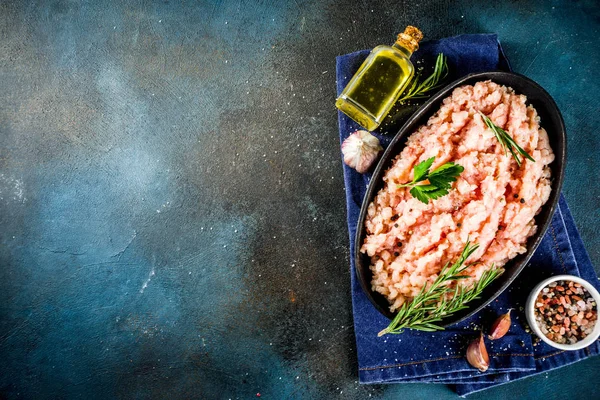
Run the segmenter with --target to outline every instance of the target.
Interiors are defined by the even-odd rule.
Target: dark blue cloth
[[[359,378],[361,383],[427,382],[449,384],[462,396],[497,385],[553,369],[599,354],[600,346],[598,341],[583,350],[566,352],[557,350],[542,342],[536,343],[533,336],[525,331],[526,323],[523,307],[530,290],[544,278],[558,274],[570,274],[580,276],[600,288],[600,284],[577,231],[565,199],[561,196],[558,209],[541,244],[529,263],[512,285],[491,304],[469,320],[439,332],[429,333],[408,330],[403,334],[377,337],[377,333],[390,322],[373,307],[363,292],[355,275],[354,258],[351,250],[351,274],[353,313],[359,365]],[[440,52],[444,53],[456,78],[468,73],[501,69],[511,70],[495,35],[461,35],[461,36],[423,43],[420,49],[413,56],[413,60],[424,60],[424,66]],[[487,343],[492,365],[484,374],[469,366],[464,356],[467,344],[477,336],[482,326],[489,327],[497,315],[505,312],[512,307],[513,323],[509,333],[502,339]],[[371,176],[360,174],[343,164],[346,190],[347,214],[351,249],[353,249],[357,221],[362,201]],[[337,89],[338,95],[370,52],[367,50],[337,57]],[[343,114],[339,113],[340,141],[350,134],[361,127]],[[375,132],[385,147],[393,136]]]

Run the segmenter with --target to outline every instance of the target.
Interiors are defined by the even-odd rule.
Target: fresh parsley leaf
[[[425,194],[426,192],[421,189],[420,189],[417,185],[410,190],[410,194],[415,198],[420,201],[426,204],[428,204],[429,200],[429,197]]]
[[[435,157],[431,157],[425,161],[418,164],[414,169],[414,175],[413,182],[419,182],[425,179],[428,173],[430,168],[435,160]]]
[[[410,193],[415,198],[427,205],[430,199],[434,200],[448,194],[451,187],[451,183],[455,181],[458,176],[464,171],[463,167],[452,162],[445,163],[431,172],[429,171],[435,160],[435,156],[420,163],[414,167],[414,176],[412,181],[398,186],[399,187],[411,187]],[[422,184],[418,185],[416,184],[425,180],[429,180],[429,184]]]
[[[416,198],[423,203],[428,204],[429,199],[436,199],[443,196],[448,194],[449,192],[446,188],[441,188],[431,185],[418,185],[413,187],[410,191],[411,195]]]
[[[459,175],[464,171],[463,167],[452,162],[450,162],[441,166],[430,173],[428,177],[430,184],[443,188],[450,189],[452,181],[453,183]]]

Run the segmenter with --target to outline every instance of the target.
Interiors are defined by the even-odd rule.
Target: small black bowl
[[[542,240],[557,206],[563,181],[566,162],[566,136],[564,122],[556,104],[550,95],[539,85],[523,75],[506,72],[485,72],[471,74],[457,80],[447,86],[422,105],[404,125],[392,140],[375,169],[363,202],[357,226],[354,251],[357,276],[364,291],[377,310],[390,319],[396,315],[389,310],[389,303],[385,297],[371,289],[372,273],[370,269],[370,257],[360,252],[360,248],[366,236],[365,221],[368,206],[383,186],[382,178],[386,170],[391,167],[394,157],[401,152],[405,145],[407,138],[429,119],[440,107],[443,99],[449,96],[456,87],[468,84],[472,85],[480,81],[491,80],[496,83],[512,87],[516,92],[527,96],[527,103],[533,105],[541,119],[541,126],[547,131],[550,143],[556,158],[550,165],[552,173],[551,193],[549,199],[535,218],[538,229],[536,233],[528,239],[526,253],[517,256],[504,266],[505,272],[488,286],[479,298],[469,303],[469,307],[446,318],[439,324],[445,327],[459,322],[475,314],[492,301],[508,287],[525,266]]]

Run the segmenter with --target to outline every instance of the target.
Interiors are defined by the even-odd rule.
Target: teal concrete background
[[[349,289],[348,246],[335,100],[335,56],[392,41],[407,23],[419,26],[430,40],[462,33],[497,32],[515,71],[535,79],[553,95],[563,113],[568,131],[568,160],[564,191],[595,267],[600,268],[600,189],[596,183],[600,166],[599,111],[600,97],[599,9],[596,1],[501,1],[495,2],[441,1],[310,2],[286,1],[149,2],[97,1],[0,2],[0,360],[0,398],[52,399],[57,398],[257,398],[398,398],[457,398],[447,387],[430,385],[358,386]],[[495,398],[598,398],[599,358],[473,395],[472,399]]]

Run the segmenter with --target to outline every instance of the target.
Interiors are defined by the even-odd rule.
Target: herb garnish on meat
[[[479,112],[488,128],[492,130],[505,152],[505,155],[507,155],[507,149],[508,149],[516,161],[519,167],[521,166],[522,162],[519,158],[516,153],[518,152],[520,155],[529,160],[535,162],[535,161],[524,149],[520,147],[510,135],[504,130],[491,121],[487,116],[480,112]]]
[[[465,264],[465,262],[480,245],[472,245],[468,239],[460,256],[454,264],[447,263],[433,283],[429,285],[425,284],[418,294],[410,301],[404,303],[399,309],[395,317],[386,329],[379,332],[378,337],[389,333],[394,334],[402,333],[406,328],[424,331],[435,331],[444,329],[436,323],[458,311],[467,308],[467,303],[479,297],[486,286],[503,273],[503,269],[492,266],[482,274],[479,281],[467,288],[455,282],[472,276],[463,275],[466,269],[474,264]],[[449,286],[454,281],[454,287]]]
[[[398,185],[398,187],[411,187],[410,193],[413,197],[428,205],[429,199],[436,199],[448,194],[452,184],[456,179],[464,170],[462,166],[451,162],[445,163],[431,172],[430,169],[436,157],[432,157],[414,166],[414,177],[412,181],[404,184]],[[429,180],[429,184],[417,184],[425,180]]]

